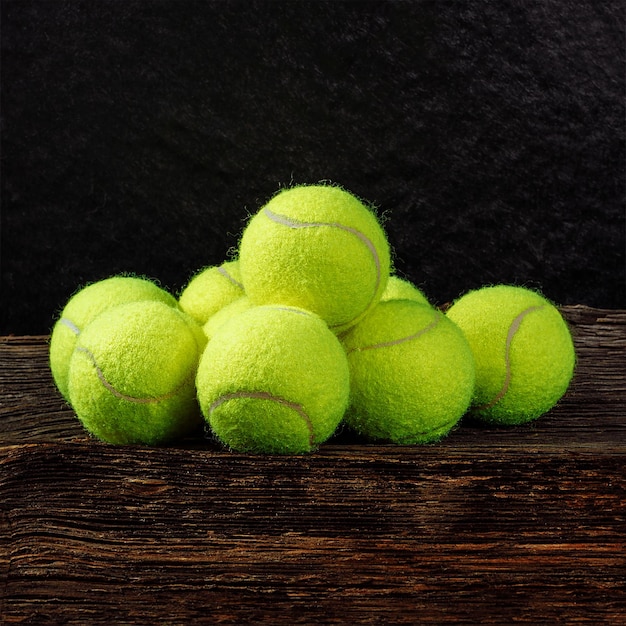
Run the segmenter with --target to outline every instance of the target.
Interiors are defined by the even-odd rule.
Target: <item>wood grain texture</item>
[[[626,311],[606,311],[577,306],[562,309],[572,326],[578,357],[576,380],[558,407],[532,425],[514,428],[484,428],[466,421],[439,444],[413,447],[365,444],[344,431],[311,455],[288,457],[234,454],[199,436],[165,448],[107,446],[89,439],[54,388],[47,366],[47,337],[0,337],[0,615],[2,623],[55,624],[195,624],[439,624],[443,623],[622,624],[626,618]]]

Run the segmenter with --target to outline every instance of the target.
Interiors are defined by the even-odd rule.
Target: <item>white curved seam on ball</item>
[[[254,399],[269,400],[290,408],[298,413],[305,423],[309,432],[309,442],[312,447],[314,444],[314,437],[313,426],[310,418],[301,405],[296,403],[290,402],[284,399],[266,392],[234,392],[221,396],[209,406],[209,414],[211,414],[223,404],[231,400],[240,399]]]
[[[235,286],[244,291],[244,287],[242,283],[238,281],[222,266],[218,267],[218,272],[221,274]]]
[[[529,314],[537,310],[543,309],[545,305],[535,305],[524,310],[516,316],[509,327],[506,339],[505,348],[505,378],[502,387],[496,396],[489,402],[473,408],[476,410],[483,410],[491,408],[497,404],[507,393],[511,382],[512,375],[510,357],[511,344],[522,323],[523,319]]]
[[[314,315],[310,312],[305,310],[300,310],[296,308],[292,307],[276,305],[271,305],[272,310],[284,311],[293,313],[309,317],[311,317]]]
[[[191,376],[184,380],[180,385],[170,392],[161,396],[142,398],[125,395],[118,391],[106,378],[97,363],[95,356],[85,347],[80,346],[75,349],[85,354],[94,367],[97,375],[103,386],[115,396],[123,400],[139,404],[147,404],[156,403],[173,398],[189,381]]]
[[[269,219],[277,223],[291,228],[295,228],[334,227],[349,233],[357,237],[369,250],[373,258],[376,269],[376,281],[372,296],[368,305],[365,310],[367,310],[375,298],[379,288],[381,280],[381,273],[380,260],[374,244],[369,238],[357,229],[335,222],[307,222],[296,220],[276,213],[265,207],[264,212]],[[353,320],[332,326],[330,328],[340,327],[351,323],[362,314],[358,314]]]
[[[64,317],[60,319],[60,322],[71,330],[74,334],[78,336],[80,334],[80,330],[72,321],[67,318]]]
[[[428,325],[417,332],[411,335],[394,340],[360,347],[355,347],[351,348],[346,352],[349,354],[353,352],[359,352],[363,351],[390,347],[402,344],[417,339],[428,332],[434,329],[439,324],[443,317],[443,313],[435,312],[435,317]]]

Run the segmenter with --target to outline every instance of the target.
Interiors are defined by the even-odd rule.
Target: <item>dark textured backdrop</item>
[[[442,303],[485,283],[510,282],[538,288],[558,303],[626,308],[624,176],[624,12],[621,0],[513,0],[454,2],[207,2],[152,0],[2,0],[2,221],[0,334],[49,332],[55,314],[79,285],[123,271],[151,276],[176,293],[201,266],[220,263],[235,245],[246,218],[282,185],[333,180],[377,205],[385,217],[398,271],[421,285],[434,302]]]

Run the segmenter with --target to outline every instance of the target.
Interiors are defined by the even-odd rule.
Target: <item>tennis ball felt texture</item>
[[[226,322],[236,315],[253,307],[253,305],[248,297],[244,296],[236,300],[225,306],[210,317],[204,325],[203,330],[208,340],[212,338],[220,327]]]
[[[177,309],[159,302],[144,301],[120,305],[106,310],[89,323],[79,336],[69,366],[69,390],[70,402],[83,426],[94,436],[106,442],[116,444],[161,444],[187,433],[202,422],[195,391],[195,376],[200,355],[206,343],[201,327],[190,317]]]
[[[386,440],[400,444],[422,444],[439,440],[453,428],[465,413],[470,405],[474,383],[474,363],[470,348],[461,331],[439,311],[430,306],[407,300],[390,300],[379,304],[371,313],[343,337],[351,374],[351,390],[350,405],[344,421],[357,432],[372,440]]]
[[[254,307],[237,315],[220,327],[208,344],[199,365],[196,383],[200,405],[205,418],[218,439],[233,450],[285,454],[297,454],[312,451],[334,433],[345,412],[349,393],[349,374],[346,356],[337,338],[317,315],[298,308],[271,306]]]
[[[318,314],[334,332],[339,333],[357,322],[379,301],[386,285],[390,264],[390,251],[386,236],[374,213],[352,194],[338,187],[327,185],[295,186],[279,192],[250,220],[242,235],[239,248],[240,270],[246,293],[254,304],[282,304],[300,307]]]
[[[408,280],[402,279],[397,276],[392,275],[388,279],[386,287],[380,301],[384,301],[402,299],[411,300],[426,305],[431,306],[425,295],[414,285]]]
[[[161,302],[172,307],[178,308],[176,300],[173,296],[150,280],[129,276],[114,276],[103,280],[87,285],[69,299],[53,328],[50,341],[49,354],[50,365],[54,380],[64,398],[69,402],[68,379],[69,363],[79,335],[83,328],[98,315],[109,308],[126,303],[145,300]]]
[[[504,285],[498,285],[469,292],[456,301],[446,315],[462,329],[472,349],[476,364],[477,378],[471,413],[488,422],[507,425],[521,424],[537,418],[552,408],[566,392],[573,375],[575,364],[575,351],[569,328],[557,308],[543,296],[526,288]]]
[[[219,266],[213,266],[203,269],[192,278],[182,292],[179,298],[179,302],[181,309],[194,318],[202,326],[212,315],[225,306],[244,295],[238,261],[228,261]]]

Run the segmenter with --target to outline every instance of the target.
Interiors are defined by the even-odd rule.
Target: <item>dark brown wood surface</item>
[[[575,381],[557,408],[533,424],[508,429],[486,428],[466,421],[439,444],[411,447],[365,444],[343,432],[311,455],[294,457],[233,454],[200,437],[163,448],[109,446],[89,439],[55,389],[47,365],[47,337],[1,337],[0,347],[0,622],[4,624],[240,624],[512,624],[626,624],[626,312],[575,307],[562,308],[575,336],[578,363]]]

